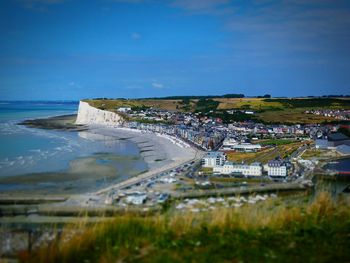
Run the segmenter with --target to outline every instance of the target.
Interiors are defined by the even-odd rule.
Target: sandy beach
[[[71,161],[68,169],[60,171],[28,174],[19,175],[0,178],[0,183],[5,187],[21,183],[24,187],[2,192],[1,196],[17,194],[21,196],[26,195],[71,195],[100,194],[106,192],[111,189],[118,188],[140,179],[149,177],[155,174],[172,169],[182,164],[198,158],[199,152],[178,139],[167,136],[149,132],[143,132],[133,129],[108,127],[104,125],[92,125],[85,126],[83,131],[78,131],[72,128],[72,132],[76,132],[78,136],[92,142],[100,141],[112,149],[117,145],[120,152],[134,152],[133,155],[115,155],[108,153],[101,153],[77,159]],[[63,116],[62,118],[58,117],[45,119],[45,122],[39,122],[39,128],[55,129],[54,127],[65,130],[65,123],[71,124],[75,116],[70,116],[70,118]],[[35,127],[35,121],[31,123],[30,127]],[[135,147],[139,149],[140,155],[135,155],[138,151]],[[53,122],[56,124],[51,128]],[[135,148],[133,151],[129,147]],[[46,123],[50,124],[46,127]]]
[[[102,135],[111,136],[124,140],[130,140],[137,144],[140,150],[141,155],[149,167],[149,171],[146,172],[139,175],[97,191],[97,194],[105,193],[113,189],[117,189],[142,179],[150,177],[154,175],[177,167],[184,163],[194,160],[201,157],[201,154],[198,150],[191,147],[186,147],[175,142],[171,137],[163,136],[159,134],[132,129],[124,128],[116,128],[99,126],[90,127],[90,132]]]

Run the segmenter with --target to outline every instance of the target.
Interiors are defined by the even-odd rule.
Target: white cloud
[[[68,86],[72,89],[81,89],[82,87],[80,84],[73,81],[72,81],[68,83]]]
[[[37,11],[41,11],[44,12],[48,10],[48,6],[50,6],[64,3],[67,0],[17,0],[22,6],[22,7],[30,9]]]
[[[137,40],[141,38],[141,35],[139,33],[135,32],[134,31],[131,35],[131,38],[135,40]]]
[[[164,89],[165,88],[164,84],[157,82],[153,82],[152,85],[153,88],[158,89]]]
[[[128,3],[135,4],[147,2],[149,1],[145,0],[113,0],[113,2],[120,3]]]
[[[231,6],[229,5],[231,1],[229,0],[175,0],[171,2],[170,6],[184,9],[185,10],[196,13],[202,13],[216,15],[220,15],[228,13],[231,13],[233,10]]]
[[[20,2],[28,4],[57,4],[62,3],[66,0],[20,0]]]
[[[231,1],[227,0],[176,0],[171,4],[174,6],[181,7],[185,9],[188,9],[193,10],[215,8],[222,5],[227,4]]]

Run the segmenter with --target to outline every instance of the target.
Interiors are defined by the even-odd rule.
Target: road
[[[109,192],[113,190],[119,190],[123,188],[131,187],[138,184],[155,177],[159,176],[160,174],[169,173],[169,172],[185,165],[185,164],[189,164],[194,161],[195,162],[199,160],[204,156],[205,152],[199,151],[197,150],[194,158],[185,162],[174,164],[171,167],[167,168],[162,167],[157,170],[153,170],[142,174],[136,177],[134,177],[124,181],[117,184],[112,185],[97,192],[95,193],[98,195],[104,194]]]

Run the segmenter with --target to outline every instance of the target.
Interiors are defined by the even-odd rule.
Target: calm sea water
[[[87,132],[76,132],[45,130],[25,127],[17,124],[18,122],[28,119],[70,114],[77,112],[78,106],[78,102],[0,102],[0,177],[35,173],[65,171],[69,166],[71,161],[75,159],[91,156],[100,153],[109,153],[117,155],[139,157],[139,150],[133,142],[116,140],[110,137],[94,135]],[[135,165],[136,169],[143,170],[147,165],[143,162],[138,161]],[[103,160],[97,160],[98,164],[103,163]],[[114,164],[118,168],[118,163]]]

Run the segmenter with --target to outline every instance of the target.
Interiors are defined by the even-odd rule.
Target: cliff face
[[[76,119],[76,124],[94,124],[112,126],[116,126],[120,125],[123,121],[123,118],[119,115],[115,113],[103,110],[98,109],[91,106],[86,102],[80,101],[79,106],[77,120]]]

